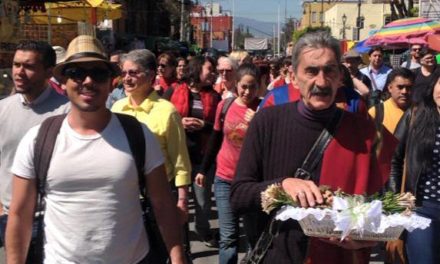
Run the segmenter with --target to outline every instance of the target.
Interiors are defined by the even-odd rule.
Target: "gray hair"
[[[309,48],[317,49],[322,48],[329,48],[334,52],[336,59],[338,63],[341,61],[341,57],[340,42],[325,31],[317,31],[319,32],[308,33],[299,39],[294,48],[292,54],[292,65],[295,73],[299,64],[301,55],[304,49]]]
[[[130,61],[139,65],[145,69],[146,70],[150,70],[154,72],[156,71],[157,67],[156,57],[150,50],[146,49],[135,49],[137,50],[133,50],[128,53],[123,55],[121,59],[121,64],[125,63],[126,61]]]
[[[236,60],[230,59],[232,58],[222,56],[222,57],[219,58],[217,62],[218,62],[217,64],[218,66],[221,62],[225,62],[227,63],[231,66],[234,71],[236,71],[238,68],[238,64]]]

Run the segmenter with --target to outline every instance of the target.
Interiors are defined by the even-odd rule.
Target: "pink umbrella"
[[[412,18],[400,19],[389,23],[366,40],[366,46],[408,46],[408,44],[421,44],[423,45],[427,43],[427,36],[435,34],[440,34],[440,22],[431,19],[416,17],[418,18]]]

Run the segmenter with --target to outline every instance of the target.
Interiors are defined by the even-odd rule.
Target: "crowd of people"
[[[440,225],[440,71],[435,62],[436,52],[427,45],[411,44],[409,58],[399,67],[392,68],[384,63],[384,50],[379,47],[370,48],[365,66],[361,54],[353,50],[342,52],[338,41],[325,32],[304,34],[291,48],[291,56],[266,61],[242,51],[234,51],[218,58],[203,55],[179,57],[169,52],[156,55],[145,49],[106,53],[100,41],[91,36],[81,35],[72,40],[62,58],[48,43],[30,40],[19,42],[12,63],[12,75],[15,93],[0,101],[0,242],[5,246],[7,263],[166,263],[191,263],[191,249],[188,234],[189,198],[194,197],[196,235],[207,247],[219,247],[219,264],[247,263],[368,263],[376,242],[347,239],[343,240],[310,238],[305,235],[296,221],[279,222],[262,211],[261,194],[269,185],[278,184],[302,207],[313,207],[324,202],[319,186],[324,185],[352,194],[370,194],[386,191],[411,191],[417,198],[417,213],[433,220],[429,228],[404,233],[401,241],[388,242],[385,263],[440,263],[440,242],[436,238]],[[219,232],[214,232],[210,224],[213,197],[217,207]],[[246,256],[239,260],[240,222],[245,232]],[[140,202],[140,193],[150,203],[149,207]],[[149,228],[151,220],[156,223],[157,232]],[[158,256],[160,246],[164,248],[164,256]]]

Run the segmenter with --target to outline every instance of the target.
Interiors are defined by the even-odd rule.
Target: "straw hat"
[[[67,49],[64,61],[56,65],[53,70],[53,74],[58,80],[62,77],[64,68],[68,65],[73,63],[88,62],[97,62],[97,61],[106,63],[111,71],[113,76],[117,76],[120,70],[118,66],[110,62],[108,59],[103,46],[99,40],[92,36],[86,35],[80,35],[71,41]]]

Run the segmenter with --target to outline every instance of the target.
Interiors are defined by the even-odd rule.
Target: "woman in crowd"
[[[183,80],[184,74],[187,69],[187,63],[188,63],[186,59],[182,57],[181,57],[177,58],[176,76],[177,82],[182,82]]]
[[[419,103],[422,99],[423,95],[430,82],[431,82],[432,74],[437,68],[435,58],[436,52],[429,49],[425,48],[420,51],[420,62],[421,66],[415,70],[415,76],[416,76],[413,88],[413,103]]]
[[[400,143],[393,158],[391,177],[390,182],[394,182],[398,192],[402,184],[404,190],[412,192],[416,197],[417,213],[432,220],[430,226],[425,229],[417,229],[406,234],[406,246],[409,263],[424,263],[428,264],[440,263],[440,240],[438,240],[438,234],[440,234],[440,113],[440,71],[435,71],[432,75],[431,81],[427,88],[423,92],[421,99],[417,106],[407,112],[404,117],[408,117],[400,122],[395,134],[399,137]]]
[[[161,95],[172,86],[176,85],[177,80],[176,77],[176,69],[177,63],[176,59],[173,54],[169,53],[162,53],[158,58],[157,70],[157,74],[154,89]]]
[[[243,64],[238,68],[236,76],[237,82],[236,86],[238,97],[226,99],[219,103],[217,108],[214,129],[209,142],[208,148],[201,167],[200,173],[196,176],[195,183],[204,187],[205,174],[207,173],[217,157],[217,167],[214,182],[215,197],[218,211],[220,235],[219,256],[219,264],[228,264],[237,263],[237,252],[239,241],[239,218],[237,214],[232,211],[229,200],[231,183],[234,177],[236,164],[237,164],[241,148],[249,123],[253,116],[259,104],[258,93],[259,73],[257,67],[252,64]]]
[[[188,220],[188,207],[187,203],[188,193],[188,186],[191,182],[191,167],[188,152],[186,146],[185,134],[181,123],[181,119],[174,106],[164,99],[161,99],[153,87],[152,83],[156,75],[156,56],[148,50],[144,49],[140,49],[131,51],[123,57],[121,62],[122,72],[121,78],[125,90],[129,96],[116,102],[112,107],[113,112],[121,113],[131,115],[135,117],[141,122],[145,124],[157,138],[165,158],[165,166],[169,181],[174,180],[172,185],[177,187],[178,197],[177,206],[180,210],[183,224]]]
[[[209,57],[197,56],[192,58],[188,65],[188,69],[184,75],[184,81],[175,87],[172,87],[165,92],[164,97],[172,102],[182,117],[182,123],[186,133],[187,144],[193,170],[193,177],[198,172],[206,147],[209,136],[211,134],[214,122],[216,107],[220,100],[219,94],[214,91],[212,87],[216,77],[215,72],[215,61]],[[211,206],[211,189],[213,173],[212,178],[208,177],[207,183],[204,188],[193,184],[196,206],[195,229],[198,234],[207,246],[215,246],[216,242],[210,230],[209,217]]]

